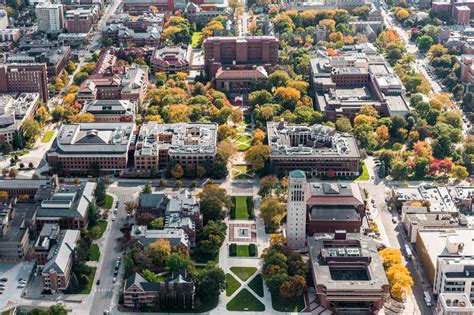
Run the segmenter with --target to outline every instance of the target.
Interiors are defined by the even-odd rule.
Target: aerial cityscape
[[[474,0],[0,0],[0,315],[240,314],[391,315],[474,315],[474,125]]]

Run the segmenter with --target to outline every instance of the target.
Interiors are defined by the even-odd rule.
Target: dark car
[[[96,281],[96,285],[100,285],[100,279]]]

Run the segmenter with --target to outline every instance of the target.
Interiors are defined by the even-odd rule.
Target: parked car
[[[96,282],[96,285],[100,285],[100,279],[99,278]]]
[[[26,286],[24,284],[20,284],[16,287],[19,288],[23,288]]]
[[[397,217],[393,216],[395,217],[392,217],[392,221],[394,224],[398,222],[398,221]]]
[[[0,278],[0,281],[3,282],[7,282],[8,280],[8,278],[4,277],[2,278]]]

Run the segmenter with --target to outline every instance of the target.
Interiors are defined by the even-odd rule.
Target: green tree
[[[343,116],[339,118],[338,118],[335,123],[336,125],[336,129],[341,132],[348,132],[346,133],[352,132],[352,126],[350,121],[347,117]]]
[[[431,36],[427,35],[422,35],[417,38],[416,41],[417,44],[419,49],[423,51],[427,51],[431,46],[433,43],[433,39]]]
[[[281,70],[277,70],[275,71],[269,75],[268,80],[270,87],[275,88],[279,87],[286,86],[291,79],[291,78],[287,72]]]
[[[10,143],[7,142],[3,144],[3,152],[6,156],[8,154],[12,151],[12,147]]]
[[[279,227],[279,223],[286,211],[284,205],[279,202],[278,198],[271,196],[267,196],[269,197],[264,197],[261,203],[260,208],[260,214],[264,221],[266,228],[269,233],[275,232]],[[278,223],[277,227],[274,223]]]
[[[203,272],[200,272],[196,278],[196,294],[203,303],[209,302],[217,298],[225,289],[225,274],[222,269],[215,265],[208,265]]]
[[[187,268],[189,263],[189,258],[182,254],[176,253],[172,253],[168,260],[168,267],[172,272],[179,271],[179,270]]]
[[[164,227],[164,220],[162,216],[151,221],[148,225],[148,229],[155,230],[162,230]]]
[[[145,185],[143,189],[142,188],[142,193],[145,194],[151,194],[152,192],[152,188],[151,183],[149,180]]]
[[[36,138],[41,132],[41,127],[39,123],[35,120],[30,118],[23,123],[21,130],[23,134],[27,141],[29,140],[36,139]]]
[[[390,173],[390,174],[394,180],[407,180],[409,176],[411,171],[411,167],[404,161],[400,159],[396,159],[398,160],[393,161],[391,166]]]
[[[225,213],[224,208],[230,208],[231,204],[230,198],[227,193],[225,189],[213,184],[207,184],[199,195],[200,199],[200,209],[203,216],[204,222],[211,220],[221,220],[225,217]]]
[[[415,159],[415,175],[420,178],[422,178],[426,176],[428,174],[429,170],[429,165],[430,163],[428,159],[423,157],[422,157]]]
[[[105,202],[106,198],[106,186],[104,181],[102,180],[98,180],[95,191],[96,202],[99,206],[103,206]]]
[[[266,165],[266,163],[269,159],[271,151],[270,147],[268,145],[264,145],[260,143],[256,145],[251,147],[246,151],[245,150],[245,155],[244,157],[247,163],[251,164],[253,169],[257,172],[258,172],[264,169]]]
[[[87,211],[88,215],[88,219],[90,224],[93,225],[100,219],[100,214],[97,208],[94,204],[91,203],[88,207]]]

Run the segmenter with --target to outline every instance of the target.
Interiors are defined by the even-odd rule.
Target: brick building
[[[242,94],[246,94],[258,89],[259,86],[265,86],[268,79],[268,74],[263,66],[234,66],[232,67],[220,68],[216,71],[214,84],[216,89],[229,93],[230,96],[237,96]]]
[[[87,33],[91,30],[92,26],[97,20],[100,14],[100,10],[98,6],[92,6],[88,8],[80,7],[73,10],[70,10],[65,13],[65,20],[66,30],[70,33]]]
[[[80,237],[80,231],[76,230],[65,230],[61,236],[60,244],[54,249],[51,256],[46,263],[41,274],[43,285],[43,289],[51,291],[53,293],[58,293],[67,289],[71,277],[72,271],[74,249],[76,248]]]
[[[173,0],[123,0],[123,11],[132,14],[140,14],[145,13],[151,11],[148,9],[152,6],[156,7],[159,11],[164,12],[172,12],[174,9]]]
[[[42,100],[46,103],[48,99],[48,80],[46,64],[39,64],[35,63],[29,64],[18,64],[10,63],[8,64],[0,64],[0,93],[23,92],[35,92],[39,93]]]
[[[89,113],[93,115],[95,119],[95,122],[134,122],[135,120],[136,102],[128,100],[97,100],[93,101],[86,101],[82,109],[82,113]]]
[[[60,241],[62,236],[60,226],[56,224],[44,224],[36,241],[34,248],[36,263],[39,268],[43,267],[47,263],[49,254],[51,249],[56,247]]]
[[[166,46],[168,47],[158,48],[154,50],[150,59],[151,66],[154,72],[162,72],[168,74],[174,74],[180,72],[188,73],[190,64],[191,52],[191,48],[186,46]]]
[[[64,125],[60,129],[51,149],[47,154],[47,160],[50,166],[60,166],[67,172],[88,172],[94,169],[105,172],[111,172],[126,169],[128,160],[128,154],[131,149],[131,139],[134,134],[135,124],[130,123],[83,123]]]
[[[250,36],[246,37],[213,37],[207,38],[204,42],[204,56],[205,68],[210,80],[214,79],[219,68],[231,65],[252,65],[268,67],[276,65],[278,60],[279,39],[273,36]]]
[[[376,244],[370,237],[357,233],[347,233],[343,231],[339,231],[334,234],[316,234],[308,240],[310,263],[310,274],[316,293],[318,304],[332,312],[339,314],[377,314],[379,310],[383,308],[384,301],[390,296],[390,288],[381,259],[378,254]]]

